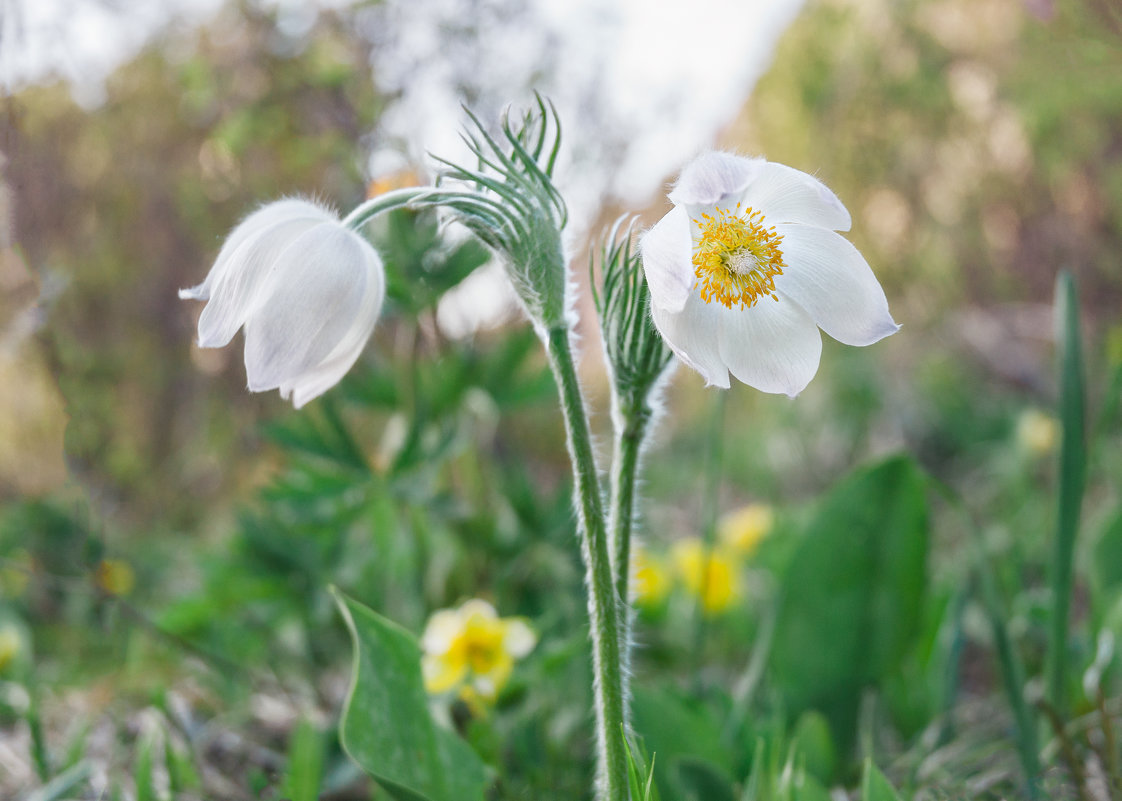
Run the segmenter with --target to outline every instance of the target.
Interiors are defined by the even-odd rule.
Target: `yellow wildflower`
[[[724,517],[718,531],[721,543],[745,558],[753,553],[761,540],[769,533],[773,525],[774,515],[772,508],[764,504],[750,504]]]
[[[118,559],[103,559],[98,564],[95,573],[96,584],[102,591],[109,595],[120,597],[128,595],[135,586],[135,574],[128,562]]]
[[[1020,416],[1017,423],[1016,436],[1018,442],[1022,449],[1033,456],[1043,456],[1053,451],[1059,438],[1060,428],[1059,424],[1055,418],[1037,409],[1026,409]]]
[[[669,592],[672,580],[662,559],[655,556],[641,546],[636,546],[632,553],[632,571],[635,602],[641,606],[656,606],[664,600]]]
[[[492,701],[508,680],[515,660],[526,656],[536,644],[537,637],[526,621],[520,618],[500,618],[492,605],[480,599],[471,599],[458,608],[437,611],[430,618],[421,639],[423,675],[427,692],[434,694],[444,693],[467,682],[481,699]]]
[[[741,595],[741,587],[737,561],[728,548],[718,546],[710,548],[697,538],[690,538],[676,543],[672,550],[673,561],[688,591],[698,599],[704,612],[711,615],[718,614],[728,609]]]

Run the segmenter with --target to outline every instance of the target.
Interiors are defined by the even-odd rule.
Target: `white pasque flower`
[[[336,215],[315,203],[300,199],[285,199],[268,204],[245,218],[229,235],[203,284],[178,292],[181,298],[208,301],[198,321],[199,347],[223,347],[229,343],[239,328],[245,328],[245,360],[249,390],[258,392],[276,389],[298,409],[336,384],[357,360],[376,323],[385,295],[385,277],[382,259],[363,237],[341,223]]]
[[[651,296],[651,312],[656,327],[679,358],[702,375],[708,384],[728,389],[730,371],[739,381],[766,392],[797,395],[815,375],[822,350],[818,327],[843,344],[867,346],[897,331],[881,286],[858,251],[835,231],[847,231],[851,216],[834,194],[814,177],[781,164],[719,152],[703,154],[685,168],[669,197],[675,207],[642,237],[640,249]]]

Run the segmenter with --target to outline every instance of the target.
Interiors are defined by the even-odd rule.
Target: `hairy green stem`
[[[609,547],[614,559],[614,573],[620,606],[619,623],[619,634],[621,646],[621,691],[623,699],[623,720],[625,731],[630,727],[629,686],[633,615],[630,597],[631,573],[631,537],[635,521],[635,499],[640,459],[650,421],[653,415],[645,393],[637,400],[625,401],[617,396],[613,398],[613,411],[615,436],[610,489]]]
[[[616,408],[615,433],[611,476],[610,541],[614,562],[617,592],[624,607],[630,604],[630,576],[631,536],[634,525],[635,509],[635,492],[637,483],[640,458],[652,412],[645,400],[630,403],[618,399],[615,404]]]
[[[367,200],[352,210],[342,222],[346,226],[354,230],[359,230],[376,216],[382,213],[405,207],[410,203],[423,195],[431,194],[431,187],[409,187],[388,192]]]
[[[551,365],[558,387],[574,474],[581,550],[586,572],[594,677],[594,699],[597,733],[598,801],[628,801],[626,751],[620,728],[624,720],[623,670],[619,599],[614,581],[599,480],[591,443],[591,437],[583,397],[580,390],[568,328],[558,327],[547,330],[546,343]]]

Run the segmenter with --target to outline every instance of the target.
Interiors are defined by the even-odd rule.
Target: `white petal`
[[[291,395],[294,407],[298,409],[325,392],[339,382],[359,358],[374,328],[382,307],[385,293],[385,278],[381,260],[368,245],[368,281],[363,303],[350,328],[339,343],[323,362],[300,376],[297,380],[280,384],[281,396],[286,399]]]
[[[281,397],[286,400],[291,398],[294,407],[298,410],[337,384],[353,366],[363,351],[365,343],[365,336],[362,343],[337,357],[328,359],[316,367],[302,374],[297,379],[279,385]],[[366,333],[367,337],[373,328],[373,320]]]
[[[796,303],[780,294],[778,301],[766,296],[747,309],[717,307],[719,311],[718,337],[720,358],[738,380],[763,392],[788,394],[792,398],[804,389],[816,373],[821,355],[821,338],[813,319]]]
[[[679,312],[685,304],[695,280],[692,258],[692,245],[688,219],[685,208],[676,206],[640,238],[640,253],[653,305],[672,312]]]
[[[783,238],[781,247],[786,265],[785,273],[775,279],[776,288],[803,307],[827,334],[845,344],[859,346],[869,345],[897,331],[899,327],[892,318],[884,292],[866,261],[850,242],[832,231],[809,226],[791,224],[775,226],[776,230]]]
[[[299,384],[304,376],[327,359],[352,330],[370,287],[370,272],[367,260],[370,246],[354,233],[336,223],[325,223],[308,230],[280,254],[261,291],[262,301],[245,325],[245,358],[249,387],[253,392]]]
[[[334,218],[325,210],[308,201],[289,199],[270,204],[247,217],[228,237],[203,285],[179,292],[181,298],[210,299],[199,318],[199,346],[204,347],[221,347],[227,344],[252,313],[261,300],[261,289],[276,258],[292,241],[314,225]]]
[[[248,239],[255,238],[262,231],[277,223],[302,219],[321,221],[332,218],[329,212],[313,203],[301,199],[289,198],[267,204],[244,218],[228,235],[213,266],[203,283],[195,287],[178,291],[180,298],[206,300],[211,296],[215,282],[231,269],[232,256]]]
[[[503,643],[505,651],[515,658],[521,658],[527,655],[535,647],[537,640],[537,635],[527,622],[519,618],[515,618],[506,621]]]
[[[767,225],[791,222],[817,226],[834,230],[848,231],[851,225],[850,213],[832,191],[811,175],[781,164],[768,162],[758,173],[741,198],[745,205],[763,213]]]
[[[422,649],[425,653],[437,655],[446,653],[450,649],[453,642],[462,633],[463,623],[458,611],[445,609],[435,612],[428,620],[420,642]]]
[[[462,604],[458,611],[464,621],[476,615],[491,620],[498,618],[498,614],[493,605],[486,601],[481,599],[470,599]]]
[[[687,204],[714,205],[731,196],[740,196],[768,162],[763,159],[742,157],[723,152],[709,152],[698,157],[683,169],[673,191],[667,196],[675,205]]]
[[[681,312],[674,313],[663,310],[652,304],[651,310],[654,323],[666,342],[682,362],[702,375],[707,384],[726,389],[730,386],[727,367],[721,358],[718,342],[718,305],[705,303],[696,292],[692,292]]]

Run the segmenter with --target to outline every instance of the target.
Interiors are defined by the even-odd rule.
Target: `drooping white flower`
[[[258,392],[276,389],[298,409],[336,384],[357,360],[375,326],[385,296],[385,276],[382,261],[370,244],[326,209],[305,199],[287,199],[270,203],[244,219],[229,235],[203,284],[178,292],[181,298],[208,301],[198,321],[199,347],[224,347],[242,326],[245,330],[245,360],[249,390]]]
[[[655,325],[680,359],[703,376],[708,384],[728,389],[729,373],[742,382],[766,392],[797,395],[816,374],[821,352],[819,328],[843,344],[867,346],[898,330],[879,283],[859,251],[836,232],[850,229],[850,213],[830,190],[814,177],[777,163],[715,151],[701,156],[685,168],[669,197],[675,206],[641,239],[641,253],[651,296],[651,310]]]

